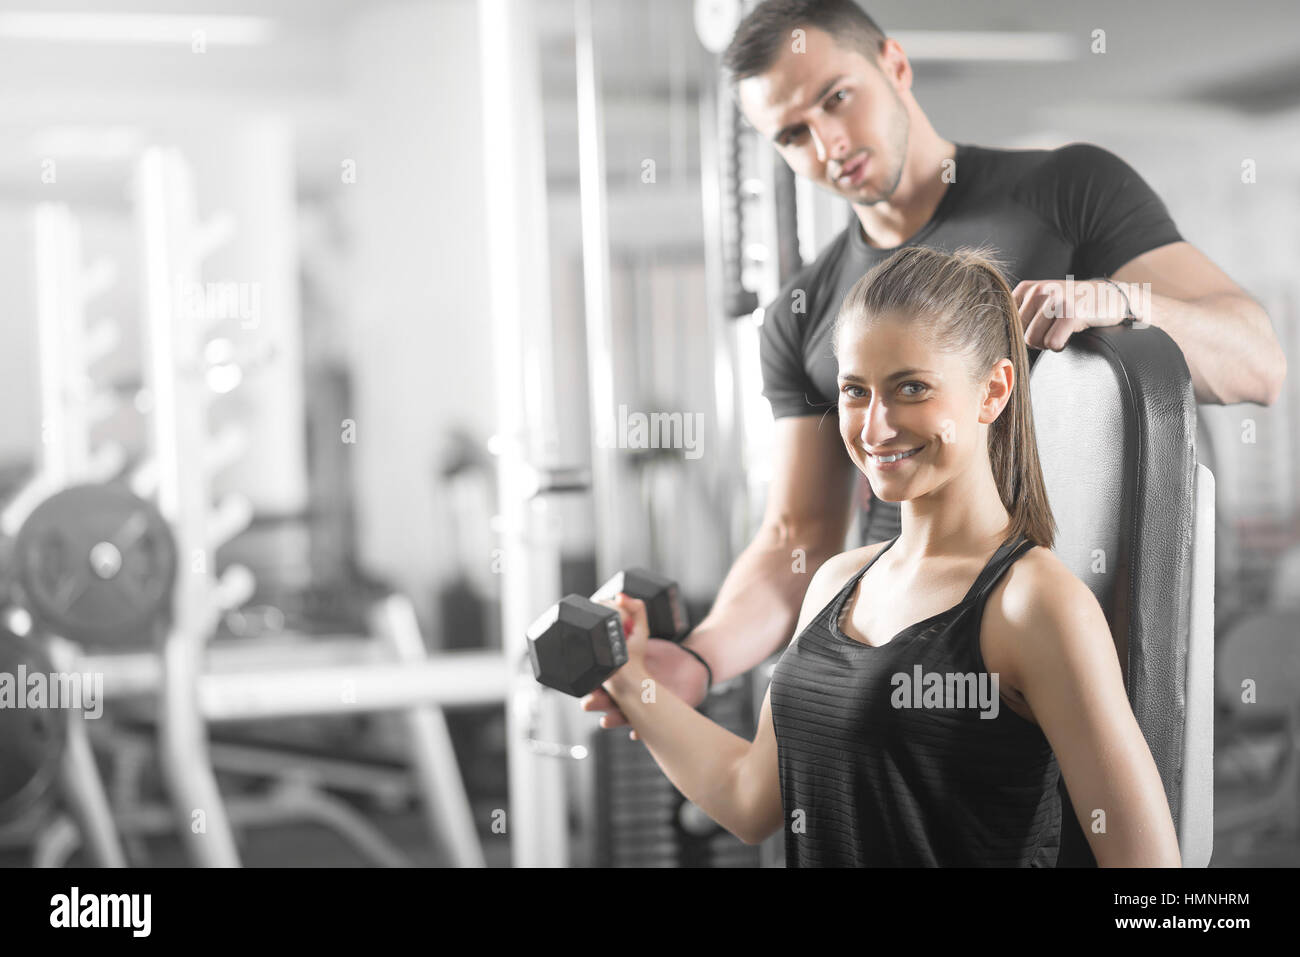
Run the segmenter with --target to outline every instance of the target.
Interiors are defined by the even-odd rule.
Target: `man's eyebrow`
[[[887,377],[886,381],[889,382],[911,375],[926,374],[934,374],[932,370],[921,369],[917,368],[907,368],[909,369],[898,370]],[[838,375],[839,381],[849,383],[862,384],[866,384],[866,380],[852,373]]]
[[[838,75],[826,84],[820,92],[810,101],[809,106],[820,101],[826,97],[834,86],[835,86],[847,78],[843,75]],[[773,142],[779,143],[787,132],[797,127],[800,124],[790,124],[781,128],[772,138]]]

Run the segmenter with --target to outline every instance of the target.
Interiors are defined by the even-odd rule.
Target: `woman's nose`
[[[878,400],[873,400],[866,410],[859,429],[860,442],[868,448],[878,448],[885,445],[897,435],[897,431],[890,422],[890,409],[887,404]]]

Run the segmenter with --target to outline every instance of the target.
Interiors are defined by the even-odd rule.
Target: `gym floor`
[[[319,826],[304,824],[243,828],[237,835],[240,852],[246,867],[364,867],[370,864],[339,836]],[[1212,867],[1293,867],[1300,858],[1300,836],[1294,820],[1289,829],[1281,821],[1271,825],[1261,821],[1248,832],[1216,835]],[[416,807],[387,811],[368,804],[357,806],[378,829],[418,867],[449,867],[449,856],[439,848],[432,847],[422,815]],[[492,833],[489,825],[494,809],[505,806],[504,794],[484,794],[471,798],[475,821],[485,822],[479,834],[488,867],[510,866],[509,837]],[[179,839],[169,835],[143,839],[145,867],[187,867],[189,862]],[[1258,782],[1226,783],[1221,780],[1216,785],[1216,813],[1223,813],[1258,800],[1260,788]],[[26,867],[30,854],[22,849],[0,849],[0,867]],[[69,862],[72,867],[88,865],[84,854],[78,851]]]
[[[240,853],[245,867],[292,867],[325,868],[370,867],[370,863],[338,836],[322,827],[304,824],[244,829],[236,835]],[[450,862],[446,854],[431,847],[424,821],[418,811],[369,814],[370,821],[418,867],[446,867]],[[189,861],[178,838],[168,836],[143,839],[148,867],[189,867]],[[479,834],[488,867],[509,867],[508,839],[485,830]],[[27,850],[0,850],[0,867],[26,867],[31,862]],[[488,802],[475,802],[475,819],[490,820],[491,809],[500,805],[499,799]],[[90,866],[83,852],[77,852],[68,863],[72,868]]]
[[[281,867],[338,868],[370,866],[346,842],[322,828],[305,824],[245,830],[239,837],[241,855],[246,867]],[[1285,835],[1272,828],[1237,838],[1217,838],[1211,867],[1293,867],[1300,858],[1300,834]],[[373,814],[370,820],[419,867],[445,867],[451,864],[447,856],[431,846],[419,811]],[[189,864],[179,840],[171,837],[147,838],[148,867],[185,867]],[[483,829],[480,838],[488,867],[509,867],[510,861],[508,838]],[[0,850],[0,867],[25,867],[30,862],[26,851]],[[474,802],[475,818],[489,821],[492,809],[500,805],[499,799]],[[77,853],[70,862],[71,867],[87,866],[84,855]]]

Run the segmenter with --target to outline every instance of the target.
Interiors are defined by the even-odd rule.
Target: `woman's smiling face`
[[[1010,360],[1000,360],[986,378],[973,379],[967,357],[935,348],[923,331],[923,322],[884,318],[870,322],[850,322],[842,328],[838,345],[838,405],[841,436],[852,460],[867,478],[877,499],[900,503],[936,490],[987,455],[987,425],[995,420],[1011,394],[1013,374]]]

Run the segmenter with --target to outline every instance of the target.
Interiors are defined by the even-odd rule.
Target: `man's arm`
[[[1076,268],[1085,273],[1074,284],[1074,295],[1055,277],[1023,280],[1013,290],[1029,347],[1062,350],[1071,335],[1093,326],[1116,325],[1124,319],[1124,306],[1099,277],[1109,277],[1124,288],[1137,319],[1163,329],[1184,353],[1197,402],[1215,404],[1249,403],[1272,404],[1280,394],[1287,364],[1264,309],[1198,249],[1183,240],[1161,199],[1134,168],[1110,151],[1089,143],[1074,143],[1057,149],[1020,191],[1076,246]]]
[[[786,417],[776,420],[774,477],[767,496],[764,519],[752,541],[737,558],[724,581],[710,613],[693,630],[685,644],[710,663],[715,684],[748,671],[785,646],[791,638],[804,594],[811,577],[825,560],[843,550],[852,515],[854,485],[858,473],[846,454],[834,410],[823,416]]]
[[[1266,311],[1195,246],[1182,241],[1159,247],[1134,258],[1111,276],[1118,283],[1150,284],[1149,310],[1145,316],[1137,298],[1129,297],[1139,319],[1163,330],[1180,346],[1190,370],[1197,402],[1216,404],[1248,402],[1271,406],[1279,399],[1288,366]]]

